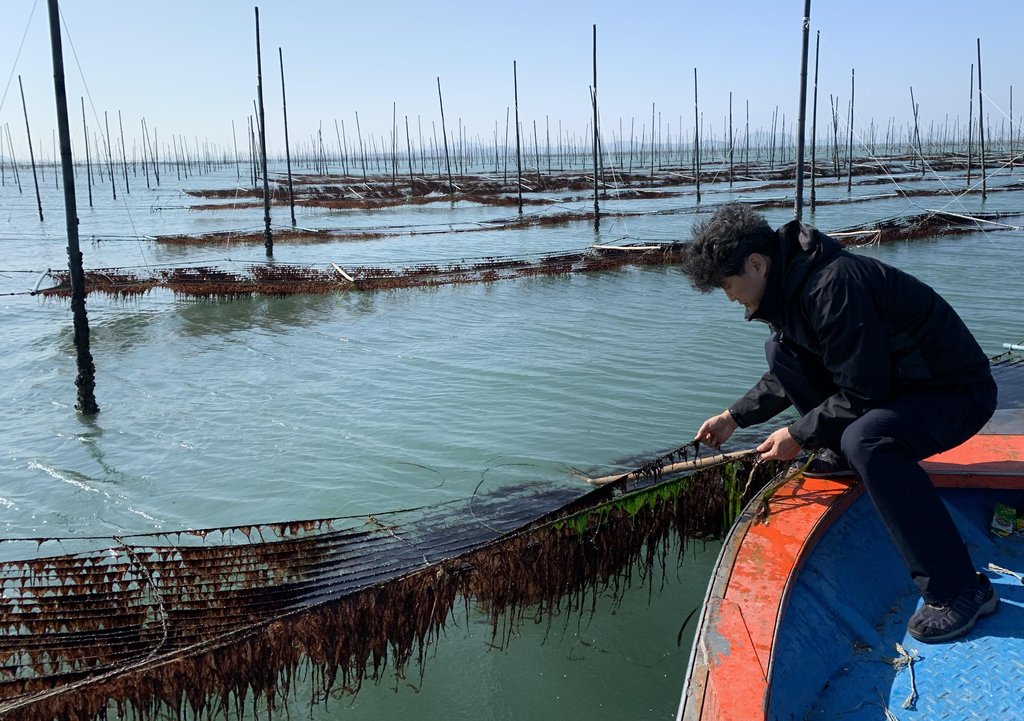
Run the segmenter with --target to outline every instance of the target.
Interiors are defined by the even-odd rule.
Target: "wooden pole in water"
[[[289,141],[287,111],[282,49],[279,46],[279,55],[282,91],[282,103],[284,127],[287,171],[290,209],[292,226],[296,227],[295,207]]]
[[[123,172],[126,186],[125,189],[126,194],[130,194],[129,180],[124,139],[123,126],[121,112],[119,109],[118,113],[118,117],[122,155],[122,160]]]
[[[796,162],[795,219],[799,221],[802,219],[803,195],[804,157],[805,122],[807,74],[810,15],[811,0],[805,0],[804,13],[802,23],[802,43],[800,76]]]
[[[912,105],[912,109],[914,121],[914,146],[918,153],[919,159],[921,163],[922,179],[925,175],[925,161],[921,147],[921,143],[919,125],[919,106],[915,100],[912,86],[910,86],[910,92]]]
[[[411,198],[414,193],[413,162],[413,156],[411,146],[411,141],[407,114],[404,118],[407,142],[407,150],[409,178],[410,186],[409,194]]]
[[[142,142],[143,146],[142,151],[142,160],[147,189],[151,188],[149,171],[148,136],[145,119],[144,116],[141,120],[142,134]]]
[[[968,157],[966,182],[968,190],[970,187],[973,156],[972,158],[973,138],[973,103],[974,93],[973,89],[974,81],[974,66],[972,62],[970,69],[971,75],[969,97],[969,116],[967,124],[968,130]]]
[[[110,136],[108,116],[107,111],[104,111],[104,117],[106,141],[105,150],[106,148],[108,175],[110,179],[113,199],[116,200],[116,183],[114,177],[113,154]]]
[[[231,122],[234,156],[236,171],[236,180],[240,182],[240,169],[237,145],[237,141],[234,121],[232,118]]]
[[[855,69],[851,69],[851,92],[848,135],[848,156],[847,161],[848,165],[847,180],[847,188],[848,192],[852,192],[853,156],[853,131],[855,112]]]
[[[27,107],[25,102],[21,76],[18,77],[22,103],[26,126],[26,131],[28,139],[28,145],[30,156],[30,161],[33,173],[38,212],[40,223],[44,220],[35,161],[34,156],[31,139],[31,135],[27,113]]]
[[[367,179],[367,169],[365,148],[361,132],[361,127],[358,114],[358,111],[355,111],[355,117],[357,128],[357,137],[360,150],[361,162],[364,184]]]
[[[811,140],[810,144],[811,154],[810,183],[810,209],[813,214],[816,207],[816,117],[818,90],[819,50],[820,50],[820,31],[816,31],[816,38],[815,67],[813,91],[811,132]]]
[[[518,106],[517,75],[517,62],[513,61],[514,85],[515,132],[516,142],[517,187],[517,205],[519,214],[523,213],[522,192],[522,175],[521,152],[520,126]]]
[[[652,125],[651,148],[651,167],[650,184],[652,187],[654,183],[655,167],[656,134],[655,131],[655,103],[652,103]]]
[[[700,125],[698,99],[698,86],[697,69],[695,66],[694,71],[694,114],[695,120],[693,150],[693,161],[696,190],[696,202],[698,206],[701,201],[700,184]]]
[[[599,190],[598,153],[599,131],[598,114],[597,55],[597,33],[596,24],[592,25],[592,50],[593,82],[591,93],[593,116],[593,160],[594,186],[594,228],[595,232],[599,231],[600,223]]]
[[[9,123],[5,123],[5,129],[7,140],[8,149],[10,153],[12,169],[18,188],[20,194],[24,192],[20,180],[20,174],[18,170],[18,165],[14,153],[13,144],[10,132]]]
[[[452,176],[446,128],[443,106],[443,101],[439,76],[438,75],[437,82],[440,112],[442,124],[442,135],[444,142],[444,150],[449,189],[449,194],[454,194],[454,190]],[[520,213],[521,211],[521,201],[520,203]]]
[[[979,127],[980,161],[981,166],[982,182],[982,200],[987,199],[987,183],[985,153],[985,140],[983,102],[982,77],[980,38],[977,38],[978,76]]]
[[[270,199],[269,182],[267,169],[265,120],[263,94],[259,20],[259,9],[255,7],[256,50],[257,58],[257,84],[260,156],[261,168],[263,176],[264,228],[265,249],[267,257],[273,257],[273,240],[271,228]]]
[[[67,105],[60,30],[59,8],[57,0],[48,0],[49,20],[54,71],[54,83],[64,187],[65,213],[67,227],[69,268],[72,295],[71,299],[78,374],[76,379],[77,399],[76,410],[85,415],[92,415],[100,411],[95,399],[95,368],[89,346],[89,327],[85,304],[85,284],[82,255],[79,249],[78,222],[74,181],[74,173]]]
[[[732,187],[734,180],[734,146],[732,100],[732,93],[730,90],[729,97],[729,126],[728,141],[729,145],[728,149],[729,157],[729,186]]]
[[[83,132],[86,159],[87,181],[89,203],[89,207],[93,207],[92,179],[91,166],[86,118],[84,103],[84,95],[81,99],[82,110]]]

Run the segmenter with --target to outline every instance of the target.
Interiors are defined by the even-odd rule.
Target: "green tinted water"
[[[212,301],[177,300],[162,291],[135,301],[88,300],[101,413],[91,420],[76,416],[70,313],[66,303],[19,295],[0,296],[3,441],[0,462],[0,537],[103,535],[369,513],[438,502],[540,477],[575,484],[571,469],[608,473],[689,440],[699,423],[745,390],[761,372],[764,326],[742,322],[742,310],[719,295],[698,296],[673,269],[627,269],[602,274],[387,292]],[[313,709],[313,718],[671,718],[678,700],[689,649],[688,634],[677,640],[683,619],[700,603],[717,547],[694,549],[680,570],[633,588],[617,607],[606,598],[594,616],[525,626],[505,650],[491,649],[489,630],[476,614],[458,615],[432,650],[423,675],[388,681]],[[1023,336],[1019,232],[1002,231],[863,250],[916,274],[945,293],[992,355]],[[128,238],[140,234],[258,226],[259,211],[215,214],[184,209],[191,201],[176,190],[134,191],[128,202],[79,209],[88,266],[152,266],[192,259],[261,261],[262,250],[223,246],[183,252]],[[445,259],[585,247],[595,239],[589,222],[556,229],[408,236],[363,243],[277,248],[279,262],[362,263]],[[30,290],[41,271],[66,263],[56,190],[48,191],[48,222],[39,225],[32,203],[10,186],[0,187],[4,224],[0,232],[0,291]],[[421,228],[505,211],[443,205],[385,214],[300,213],[299,225],[405,224]],[[686,238],[691,214],[609,219],[598,240]],[[886,199],[824,210],[816,221],[826,230],[915,209],[908,202]],[[989,202],[987,209],[1020,206],[1020,194],[1007,192]],[[233,185],[234,172],[193,181],[197,186]],[[299,690],[298,713],[306,714],[308,691]],[[783,210],[768,214],[775,223],[790,216]],[[125,239],[91,243],[92,235]]]

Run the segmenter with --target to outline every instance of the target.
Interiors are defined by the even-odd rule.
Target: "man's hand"
[[[694,440],[708,445],[715,448],[719,447],[729,439],[738,426],[730,413],[727,409],[720,414],[706,420],[702,425],[696,435]]]
[[[774,432],[755,449],[763,461],[785,461],[795,459],[803,448],[792,438],[788,427],[783,427]]]

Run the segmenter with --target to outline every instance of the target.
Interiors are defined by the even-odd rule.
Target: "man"
[[[695,440],[718,447],[737,429],[769,420],[792,405],[800,419],[771,433],[756,449],[763,460],[792,460],[803,450],[818,451],[819,471],[852,472],[862,481],[924,599],[908,623],[909,634],[926,643],[945,642],[966,634],[978,618],[995,612],[999,599],[986,576],[977,572],[949,513],[918,461],[958,445],[980,430],[996,408],[996,388],[986,356],[952,306],[921,281],[878,260],[848,253],[837,241],[795,220],[773,231],[763,217],[744,206],[731,203],[694,229],[683,270],[696,290],[706,293],[721,287],[729,299],[745,306],[747,320],[764,320],[772,332],[765,344],[768,370],[758,383],[730,408],[702,423]]]

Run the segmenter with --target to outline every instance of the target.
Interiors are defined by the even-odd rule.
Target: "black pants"
[[[845,429],[838,448],[861,480],[926,602],[943,602],[975,582],[975,570],[964,543],[948,511],[919,462],[929,456],[957,446],[978,432],[995,411],[997,391],[992,379],[972,386],[913,390],[896,394],[882,406],[869,410]],[[806,413],[835,392],[835,385],[820,359],[783,344],[774,335],[765,343],[769,367],[800,414]]]

